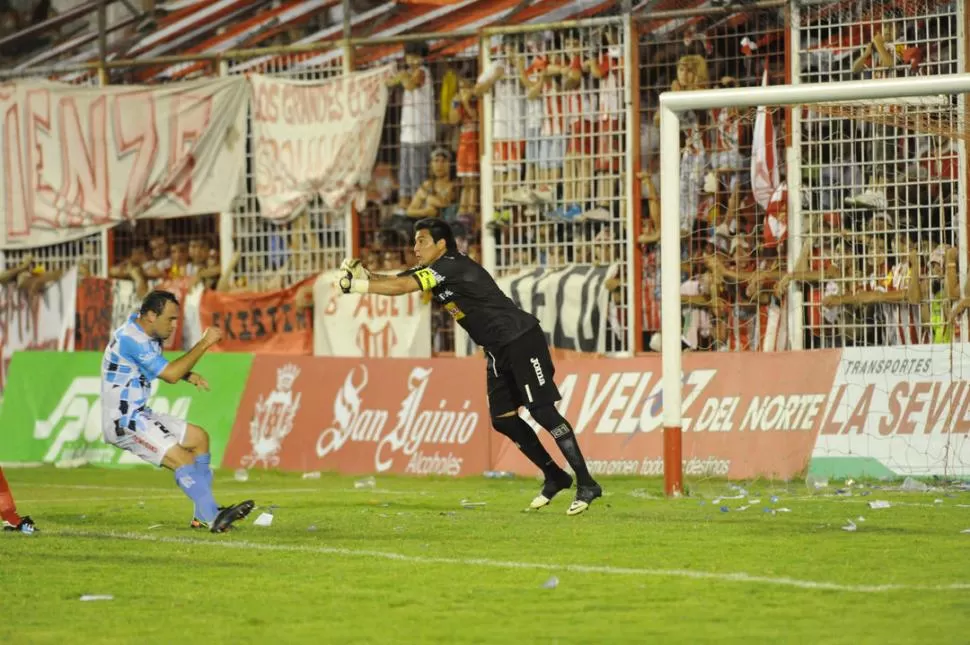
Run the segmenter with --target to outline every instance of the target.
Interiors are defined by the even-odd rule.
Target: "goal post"
[[[752,87],[662,93],[659,100],[661,221],[660,242],[662,367],[664,488],[666,496],[678,496],[683,490],[682,447],[683,435],[682,403],[683,399],[682,338],[680,195],[681,118],[686,112],[728,108],[764,108],[864,101],[868,102],[940,95],[956,95],[970,93],[970,74],[948,75],[761,87]],[[965,221],[961,221],[960,246],[963,252],[967,247]],[[789,168],[789,173],[798,172],[798,168]]]

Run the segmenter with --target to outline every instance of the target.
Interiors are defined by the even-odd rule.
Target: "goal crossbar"
[[[680,157],[680,114],[687,111],[729,107],[750,108],[816,104],[846,101],[877,100],[966,93],[970,92],[970,73],[927,77],[852,81],[832,83],[733,88],[677,92],[665,92],[660,95],[661,219],[661,316],[664,473],[665,494],[678,496],[682,490],[682,373],[680,275],[681,249],[680,226],[680,173],[666,171],[665,160]]]

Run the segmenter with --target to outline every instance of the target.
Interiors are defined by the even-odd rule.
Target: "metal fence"
[[[966,71],[963,2],[925,0],[912,15],[878,0],[831,4],[807,0],[789,0],[601,18],[565,23],[484,29],[478,39],[431,34],[419,48],[410,37],[383,39],[348,50],[333,43],[114,65],[103,75],[113,82],[164,82],[175,77],[259,73],[314,80],[390,63],[406,68],[405,47],[430,80],[422,109],[430,123],[416,139],[414,124],[402,124],[403,90],[393,87],[369,202],[361,212],[334,212],[315,201],[292,223],[280,227],[260,216],[253,183],[257,161],[248,149],[245,185],[231,213],[122,226],[101,236],[30,251],[53,268],[80,262],[99,275],[135,248],[163,238],[168,246],[208,237],[236,289],[269,289],[336,267],[344,253],[357,251],[371,268],[391,270],[412,264],[409,231],[416,215],[433,212],[456,225],[464,248],[499,276],[533,267],[618,263],[622,270],[610,282],[609,351],[641,351],[659,347],[659,162],[656,109],[661,91],[804,82]],[[857,106],[790,107],[764,113],[776,134],[778,172],[789,192],[757,198],[751,168],[757,112],[722,109],[684,119],[681,159],[665,164],[681,176],[682,283],[685,342],[696,350],[763,350],[950,340],[933,320],[946,298],[933,271],[955,253],[962,268],[967,258],[964,96]],[[905,310],[894,298],[856,298],[862,291],[897,291],[914,253],[923,290],[913,309],[915,336],[902,333]],[[435,319],[435,350],[453,351],[450,318]],[[76,82],[97,82],[98,72],[85,68],[43,71]],[[435,193],[448,196],[447,206],[429,206]],[[18,263],[21,251],[4,254],[6,265]]]

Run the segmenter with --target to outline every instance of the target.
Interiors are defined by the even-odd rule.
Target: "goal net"
[[[663,352],[668,491],[678,487],[679,466],[703,455],[693,434],[729,425],[740,434],[784,428],[802,437],[774,443],[767,437],[748,443],[749,472],[771,476],[772,464],[808,463],[808,473],[820,477],[964,477],[970,475],[970,396],[966,306],[970,301],[967,282],[966,95],[970,85],[963,58],[963,9],[958,2],[799,2],[788,6],[790,46],[754,35],[741,63],[727,61],[716,46],[681,52],[656,111],[644,113],[646,127],[655,127],[656,163],[643,159],[644,230],[657,239],[654,281],[661,286],[663,313],[650,346]],[[760,352],[759,356],[735,362],[737,390],[744,394],[764,377],[750,370],[771,369],[772,384],[744,399],[736,410],[691,406],[692,377],[708,352]]]

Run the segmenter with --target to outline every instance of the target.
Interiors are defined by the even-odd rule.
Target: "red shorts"
[[[621,127],[620,119],[606,119],[600,121],[600,133],[599,131],[596,165],[596,170],[618,172],[623,164],[623,140],[625,133]]]
[[[520,164],[524,155],[525,141],[520,141],[505,140],[503,141],[495,141],[493,145],[493,167],[497,169],[503,169],[508,166],[513,168]]]
[[[573,155],[591,155],[593,151],[594,131],[594,127],[592,121],[581,119],[569,126],[566,136],[567,140],[566,154]]]
[[[460,135],[456,161],[457,169],[457,175],[460,177],[468,177],[479,176],[480,172],[479,147],[479,135],[477,131],[463,132]]]

